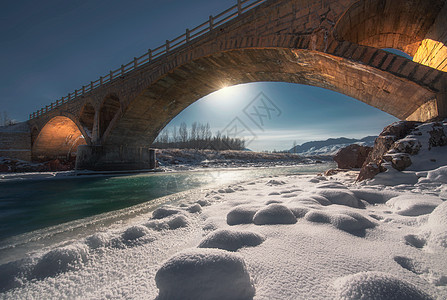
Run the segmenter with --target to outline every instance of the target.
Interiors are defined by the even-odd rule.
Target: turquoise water
[[[48,180],[29,180],[0,182],[0,240],[17,235],[59,224],[125,208],[161,197],[195,188],[216,186],[254,179],[265,176],[300,174],[311,174],[321,172],[332,166],[328,164],[317,164],[286,167],[239,169],[225,169],[204,171],[165,173],[148,173],[133,175],[107,176],[95,177],[85,176]]]

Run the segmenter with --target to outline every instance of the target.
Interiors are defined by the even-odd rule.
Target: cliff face
[[[401,121],[390,125],[385,128],[376,140],[373,148],[363,165],[357,180],[360,181],[373,178],[374,176],[391,168],[401,171],[411,168],[415,170],[424,170],[435,165],[442,165],[444,156],[443,151],[434,151],[434,148],[441,147],[447,145],[447,122],[439,122],[423,123],[417,122]]]

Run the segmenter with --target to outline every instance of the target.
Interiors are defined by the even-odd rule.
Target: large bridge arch
[[[76,150],[79,145],[86,145],[90,142],[88,138],[86,139],[82,132],[78,123],[73,117],[60,115],[62,116],[56,116],[50,119],[40,130],[32,145],[32,154],[33,160],[42,161],[61,158],[66,159],[70,159],[76,156]]]
[[[347,95],[402,119],[408,118],[419,107],[435,98],[437,94],[428,88],[422,88],[410,80],[394,76],[388,72],[348,59],[319,51],[273,47],[259,49],[249,48],[217,52],[181,65],[152,84],[130,103],[123,115],[109,135],[106,143],[115,144],[119,142],[129,145],[147,146],[151,144],[163,127],[178,114],[191,104],[203,97],[226,86],[246,83],[267,81],[296,83],[320,87]],[[376,50],[392,57],[396,55],[380,50]]]

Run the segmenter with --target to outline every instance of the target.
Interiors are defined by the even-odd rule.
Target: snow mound
[[[323,223],[330,224],[336,228],[355,235],[362,236],[364,235],[366,229],[375,227],[376,224],[367,218],[358,213],[349,211],[343,211],[327,212],[312,210],[305,214],[304,218],[308,221],[318,223]]]
[[[266,184],[267,185],[272,186],[283,185],[287,183],[285,182],[280,180],[276,180],[272,179],[273,180],[269,180]]]
[[[375,224],[371,221],[364,217],[360,214],[354,213],[346,213],[344,214],[335,214],[330,217],[330,222],[335,228],[354,234],[362,234],[362,231],[366,229],[375,227]]]
[[[321,195],[305,192],[307,193],[302,193],[297,197],[290,201],[297,202],[299,202],[305,204],[312,204],[310,205],[317,204],[327,206],[332,204],[327,198]]]
[[[354,193],[347,189],[341,189],[337,188],[333,187],[335,188],[319,189],[315,190],[317,194],[324,197],[329,200],[332,204],[337,204],[357,208],[361,207],[360,201],[357,198]]]
[[[265,202],[265,206],[266,205],[278,203],[283,203],[283,201],[279,200],[269,200]]]
[[[437,206],[429,216],[427,223],[427,225],[433,228],[440,227],[447,227],[447,201],[445,201],[438,206]]]
[[[199,204],[195,204],[193,205],[192,205],[186,208],[187,211],[191,213],[198,213],[202,211],[202,206]]]
[[[167,225],[169,226],[169,229],[173,230],[189,226],[189,222],[186,216],[182,215],[178,215],[167,221]]]
[[[289,208],[292,212],[296,218],[303,218],[309,210],[309,208],[303,207],[298,207],[300,206],[294,207],[290,207],[289,205]]]
[[[88,247],[84,244],[74,244],[67,246],[63,247],[54,249],[50,251],[45,254],[39,259],[32,272],[33,277],[39,279],[43,279],[49,277],[72,270],[78,269],[87,261],[88,257]]]
[[[108,234],[104,233],[97,233],[90,236],[85,239],[85,243],[92,249],[96,249],[106,247],[110,244],[110,237]]]
[[[426,300],[433,299],[429,295],[407,282],[389,274],[378,272],[363,272],[351,275],[350,275],[337,279],[334,283],[335,299],[346,300],[357,299],[380,300]]]
[[[443,202],[439,197],[432,196],[428,195],[412,194],[406,194],[392,198],[386,202],[387,206],[393,208],[394,212],[401,215],[408,216],[417,216],[431,213],[437,206]]]
[[[136,225],[131,227],[130,227],[123,232],[121,236],[124,241],[134,241],[139,239],[149,234],[149,230],[145,227],[140,225]]]
[[[203,207],[205,206],[209,206],[212,204],[207,200],[204,199],[196,201],[196,203]]]
[[[439,168],[434,170],[432,170],[427,172],[427,179],[433,182],[447,184],[447,166],[443,166]]]
[[[365,188],[361,189],[351,189],[351,190],[357,198],[365,201],[369,203],[369,204],[384,203],[392,198],[397,196],[400,195],[396,192],[390,191],[379,191],[374,189],[370,189]]]
[[[162,300],[167,299],[171,300],[180,299],[185,300],[189,299],[228,300],[238,299],[243,300],[253,299],[255,293],[255,289],[248,272],[244,261],[241,256],[223,250],[213,249],[195,249],[182,252],[175,255],[165,262],[157,272],[155,279],[159,292],[157,300]]]
[[[330,219],[331,219],[329,214],[325,212],[312,210],[307,213],[306,212],[305,219],[308,221],[318,223],[330,223]]]
[[[316,185],[316,188],[323,189],[347,189],[347,187],[343,184],[339,182],[333,181],[329,181],[327,182],[323,182]]]
[[[253,218],[259,207],[255,206],[245,205],[241,205],[234,208],[230,211],[228,212],[227,217],[227,224],[229,225],[248,224],[253,222]]]
[[[221,193],[234,193],[235,191],[233,188],[229,187],[228,187],[224,189],[219,189],[218,192]]]
[[[179,215],[174,215],[168,218],[164,218],[163,220],[152,220],[144,224],[146,227],[157,231],[168,230],[174,230],[179,228],[188,227],[190,223],[188,219],[185,215],[181,214],[177,214]]]
[[[155,219],[161,219],[180,212],[180,210],[172,207],[165,206],[163,207],[158,208],[152,212],[152,218]]]
[[[271,204],[257,211],[253,218],[253,222],[257,225],[276,224],[293,224],[297,222],[296,218],[292,211],[284,205],[278,204]]]
[[[216,248],[224,250],[232,251],[236,251],[243,247],[253,247],[258,245],[262,243],[265,239],[264,237],[256,233],[245,231],[221,230],[217,230],[217,231],[210,233],[205,239],[201,241],[198,247],[201,248]]]
[[[427,246],[431,248],[436,248],[447,249],[447,202],[444,202],[437,207],[433,211],[429,216],[427,223],[427,225],[430,231],[430,235],[427,242]]]

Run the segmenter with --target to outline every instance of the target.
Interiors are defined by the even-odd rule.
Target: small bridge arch
[[[74,120],[68,116],[55,116],[48,121],[39,132],[32,145],[32,155],[34,160],[41,161],[45,161],[53,159],[72,159],[76,157],[77,149],[79,145],[86,145],[90,142],[88,138],[86,139],[82,132],[81,132],[79,124]]]

